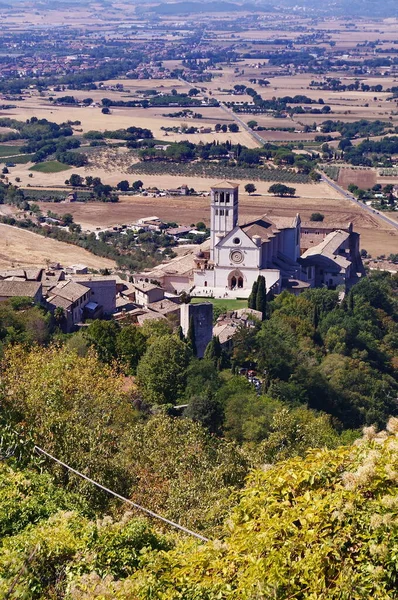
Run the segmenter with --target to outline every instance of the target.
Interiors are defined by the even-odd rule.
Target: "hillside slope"
[[[41,236],[35,233],[0,223],[0,268],[8,268],[22,266],[44,266],[47,260],[51,262],[59,262],[65,266],[78,263],[87,265],[89,267],[95,269],[115,268],[115,262],[106,258],[96,256],[84,249],[76,246]]]

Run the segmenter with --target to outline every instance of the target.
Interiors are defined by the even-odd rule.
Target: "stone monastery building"
[[[308,240],[310,232],[306,230],[302,236],[301,220],[299,214],[293,217],[270,217],[264,216],[246,223],[239,224],[239,201],[238,184],[225,181],[211,187],[210,252],[199,252],[196,256],[196,268],[194,274],[194,295],[221,297],[248,297],[254,282],[259,275],[265,276],[267,290],[277,294],[285,288],[297,293],[308,287],[323,286],[334,288],[342,283],[347,287],[363,274],[363,268],[359,252],[359,235],[353,232],[351,223],[346,230],[327,230],[315,245],[312,239]],[[303,242],[308,246],[303,248]]]

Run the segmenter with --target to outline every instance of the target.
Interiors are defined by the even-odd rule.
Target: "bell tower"
[[[224,181],[211,187],[211,221],[210,219],[211,231],[210,260],[214,260],[214,248],[220,239],[236,227],[238,220],[238,191],[239,185],[226,181]]]

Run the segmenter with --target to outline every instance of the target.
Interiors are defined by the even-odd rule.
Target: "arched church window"
[[[219,212],[220,216],[224,216],[224,209],[220,209],[220,214]]]
[[[225,195],[224,192],[220,192],[220,203],[224,203],[225,199]]]
[[[218,209],[215,209],[215,214],[217,217],[219,212]]]
[[[228,203],[230,202],[230,195],[231,194],[227,193],[225,195],[225,202]]]
[[[227,210],[229,209],[225,210],[225,215],[228,216],[229,216],[229,210]]]
[[[238,279],[238,288],[243,288],[243,279],[244,278],[240,277]]]

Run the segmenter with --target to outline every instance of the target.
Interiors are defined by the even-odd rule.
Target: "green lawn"
[[[248,301],[244,299],[218,299],[210,298],[194,297],[191,301],[192,303],[211,302],[216,307],[221,307],[227,310],[232,310],[244,308],[247,308]]]
[[[7,145],[1,145],[0,143],[0,157],[5,157],[15,155],[19,153],[19,149],[22,145],[15,145],[11,146]]]
[[[67,170],[71,169],[72,167],[63,163],[61,163],[56,160],[51,160],[53,161],[49,161],[38,163],[30,168],[29,170],[34,171],[45,173],[56,173]]]

